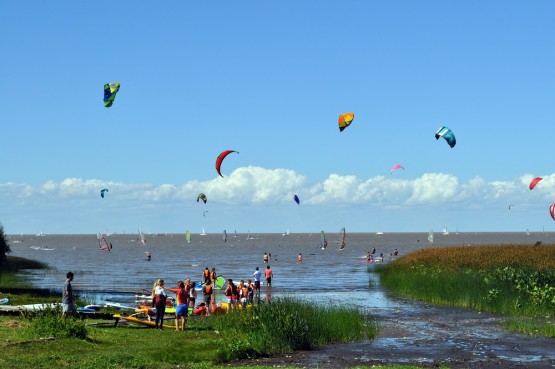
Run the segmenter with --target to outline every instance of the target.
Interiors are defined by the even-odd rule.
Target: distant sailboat
[[[443,230],[443,235],[449,235],[449,232],[445,226]]]
[[[202,232],[199,234],[202,236],[208,235],[205,233],[204,227],[202,227]]]
[[[255,239],[251,236],[250,235],[250,229],[247,234],[247,238],[245,239],[250,240]]]
[[[227,234],[226,230],[223,230],[223,233],[222,238],[224,242],[227,242]]]
[[[188,229],[186,232],[185,239],[186,237],[186,242],[189,243],[191,242],[191,235]]]
[[[290,234],[289,228],[287,228],[286,232],[281,235],[283,236],[289,236]]]
[[[428,236],[428,241],[431,243],[435,242],[434,241],[434,234],[433,230],[430,230]]]
[[[322,250],[325,250],[327,247],[327,241],[325,237],[324,231],[322,229],[321,234],[320,245]]]
[[[339,243],[340,247],[340,250],[343,250],[345,248],[346,244],[346,233],[345,228],[342,228],[340,231],[340,239]]]
[[[236,238],[237,237],[237,233],[235,229],[233,237]]]

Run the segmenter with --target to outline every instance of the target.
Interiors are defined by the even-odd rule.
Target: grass
[[[423,249],[406,255],[379,269],[381,284],[388,289],[411,296],[420,300],[471,308],[477,310],[510,315],[512,323],[507,323],[506,327],[527,333],[554,337],[555,326],[552,319],[555,312],[555,246],[530,246],[500,245],[498,246],[469,246]]]
[[[65,319],[61,318],[59,312],[47,312],[38,317],[0,317],[0,346],[3,353],[0,357],[0,367],[19,368],[51,368],[55,367],[104,368],[177,368],[184,363],[211,366],[230,361],[261,356],[278,355],[334,342],[341,342],[364,338],[374,333],[373,325],[368,323],[367,319],[355,310],[337,307],[321,308],[298,301],[277,299],[271,304],[263,304],[258,307],[220,316],[196,317],[189,322],[187,332],[177,332],[173,329],[157,330],[130,325],[114,327],[112,321],[107,325],[88,325],[99,321]],[[55,339],[35,341],[35,339],[55,336]]]

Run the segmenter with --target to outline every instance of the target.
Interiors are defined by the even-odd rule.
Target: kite
[[[118,92],[120,87],[120,83],[119,82],[115,82],[113,83],[104,85],[104,106],[107,107],[111,107],[113,103],[117,93]]]
[[[197,196],[197,200],[195,201],[199,202],[199,200],[202,200],[206,205],[207,199],[207,198],[205,194],[201,193]]]
[[[392,174],[395,170],[399,169],[403,169],[404,171],[404,167],[400,164],[395,164],[390,170],[390,174]]]
[[[346,127],[347,127],[351,124],[354,119],[354,113],[350,112],[349,113],[341,114],[338,119],[339,129],[341,133]]]
[[[293,196],[294,201],[298,204],[300,204],[300,200],[298,196],[296,195]]]
[[[551,203],[550,210],[550,214],[553,220],[555,220],[555,203],[553,203],[552,205]]]
[[[101,190],[100,193],[101,197],[104,198],[105,196],[105,192],[109,192],[110,191],[106,188],[105,188]]]
[[[508,207],[509,211],[511,208],[512,207],[514,206],[514,204],[510,204]]]
[[[452,149],[456,144],[456,139],[454,133],[447,127],[443,126],[436,132],[435,137],[438,141],[439,137],[443,137],[447,142]]]
[[[203,213],[203,217],[207,216],[205,214],[209,211],[204,211]]]
[[[533,179],[529,185],[529,188],[530,190],[534,189],[538,182],[542,180],[543,178],[541,177],[537,177]]]
[[[218,174],[222,177],[224,177],[223,176],[220,171],[220,168],[223,161],[227,155],[234,152],[239,154],[239,152],[232,150],[226,150],[219,155],[216,161],[216,165],[215,166]]]

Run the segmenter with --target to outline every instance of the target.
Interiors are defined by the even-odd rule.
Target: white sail
[[[431,243],[435,242],[434,241],[434,234],[433,230],[431,230],[429,231],[428,240]]]

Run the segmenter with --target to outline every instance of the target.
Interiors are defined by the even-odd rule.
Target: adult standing
[[[185,329],[185,324],[187,319],[188,313],[188,304],[189,292],[186,285],[183,281],[178,281],[177,284],[178,288],[168,288],[168,290],[176,294],[177,303],[175,315],[175,323],[176,331],[182,330],[183,332]],[[179,321],[181,321],[181,325],[179,325]]]
[[[74,278],[74,273],[70,271],[66,275],[66,279],[63,290],[62,303],[62,317],[67,318],[69,313],[73,315],[76,311],[76,309],[73,292],[71,283]]]
[[[253,272],[254,282],[254,298],[257,302],[257,304],[260,300],[260,289],[261,277],[262,273],[259,269],[259,267],[256,267],[254,274]]]
[[[271,286],[272,284],[273,272],[271,269],[270,265],[268,265],[265,271],[266,282],[266,286]]]
[[[211,303],[213,291],[213,287],[210,283],[206,283],[203,287],[202,289],[203,295],[203,302],[204,302],[207,309],[206,314],[206,315],[210,315],[211,309]]]
[[[155,285],[154,292],[153,297],[154,295],[154,302],[156,309],[156,316],[155,325],[156,329],[163,329],[163,322],[165,311],[166,306],[167,294],[164,288],[164,279],[158,279]]]

